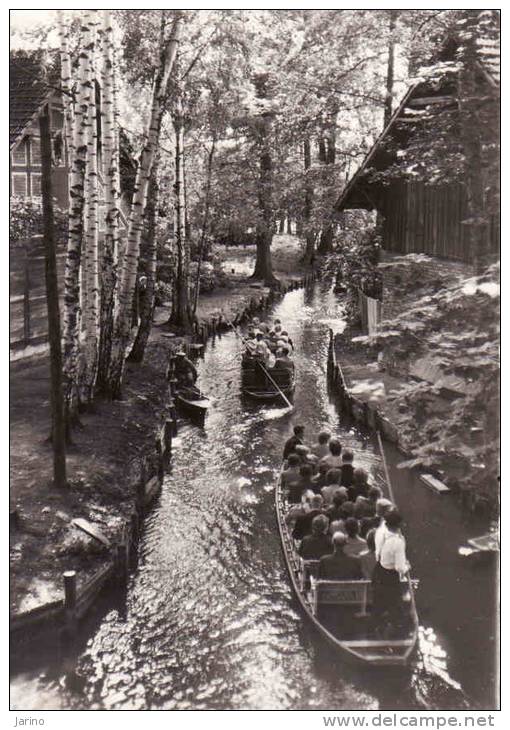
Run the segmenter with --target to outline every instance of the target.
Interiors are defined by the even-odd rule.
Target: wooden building
[[[468,229],[464,222],[470,217],[466,187],[460,173],[446,184],[407,173],[402,160],[413,134],[423,123],[423,117],[450,112],[453,117],[457,112],[458,95],[455,78],[439,85],[431,81],[421,81],[410,88],[358,170],[347,184],[336,204],[336,212],[351,209],[375,210],[381,214],[383,221],[383,240],[385,250],[401,254],[418,253],[469,262],[473,260]],[[486,89],[489,102],[499,107],[499,45],[492,42],[482,42],[476,81],[482,90]],[[499,252],[499,212],[490,214],[487,248],[493,253]]]
[[[9,117],[10,149],[10,199],[34,204],[41,203],[41,169],[39,127],[39,117],[44,106],[49,105],[52,143],[52,171],[53,193],[58,209],[67,212],[69,203],[69,160],[63,131],[64,119],[62,100],[59,88],[59,68],[54,58],[48,69],[47,60],[43,53],[18,51],[10,54],[10,101]],[[10,240],[10,334],[11,356],[15,357],[44,348],[47,342],[47,321],[44,268],[44,254],[41,231],[27,238]],[[131,198],[136,169],[126,136],[121,132],[120,156],[121,198],[119,227],[121,236],[126,233]],[[98,142],[98,162],[100,249],[104,227],[104,199],[101,166],[101,149]],[[63,291],[65,256],[64,241],[57,248],[59,291]],[[101,92],[100,85],[96,81],[96,99],[100,108]]]

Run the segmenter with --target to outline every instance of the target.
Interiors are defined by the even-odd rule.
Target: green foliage
[[[328,256],[325,262],[325,271],[335,279],[335,291],[346,295],[346,318],[351,326],[356,326],[359,322],[358,288],[362,290],[367,296],[380,299],[382,295],[382,284],[381,275],[377,267],[379,261],[382,242],[380,226],[375,224],[372,214],[362,211],[347,211],[342,214],[335,240],[335,251]]]
[[[11,245],[17,246],[24,240],[43,233],[43,224],[42,201],[18,197],[10,197],[10,211],[9,232]],[[66,212],[54,206],[55,230],[58,244],[67,241],[68,220],[68,216]]]

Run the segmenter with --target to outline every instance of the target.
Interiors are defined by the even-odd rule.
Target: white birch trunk
[[[65,401],[68,418],[73,417],[75,412],[79,349],[79,332],[81,312],[80,307],[80,266],[84,233],[84,216],[85,186],[87,162],[87,136],[88,122],[87,91],[90,72],[90,58],[88,50],[89,40],[89,28],[83,23],[82,32],[82,47],[79,52],[72,146],[73,152],[69,183],[70,204],[69,213],[69,228],[64,283],[63,336],[63,368]]]
[[[62,98],[64,113],[64,132],[67,151],[67,164],[70,169],[72,164],[73,152],[74,116],[74,82],[72,78],[71,62],[71,58],[69,50],[69,28],[62,10],[57,10],[57,14],[59,30],[60,45],[61,78],[62,94]]]
[[[119,132],[116,75],[116,64],[112,22],[109,10],[103,10],[103,26],[102,113],[103,147],[103,167],[105,210],[105,232],[101,271],[101,306],[98,375],[98,387],[103,391],[107,382],[113,332],[113,303],[119,248],[120,184],[119,153]]]
[[[87,48],[90,58],[88,85],[85,91],[87,103],[87,171],[86,181],[85,254],[82,258],[84,291],[83,306],[83,367],[80,379],[81,381],[82,398],[86,403],[92,400],[97,368],[99,337],[99,302],[98,217],[98,174],[97,151],[98,146],[96,93],[95,80],[95,53],[97,38],[96,15],[95,11],[86,11],[85,23],[88,27],[88,40]]]
[[[174,20],[170,37],[161,43],[160,63],[153,90],[150,118],[145,143],[140,156],[130,214],[125,248],[118,276],[114,318],[114,336],[112,344],[109,378],[109,392],[112,397],[119,397],[120,393],[127,347],[130,339],[133,298],[135,289],[143,218],[150,175],[159,140],[160,121],[164,110],[164,104],[168,82],[177,51],[182,15],[178,14]]]

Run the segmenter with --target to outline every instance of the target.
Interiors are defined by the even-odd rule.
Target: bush
[[[42,201],[16,197],[10,198],[10,241],[14,246],[24,239],[43,234],[43,222]],[[55,230],[57,240],[57,244],[63,243],[67,240],[68,224],[68,213],[54,206]]]

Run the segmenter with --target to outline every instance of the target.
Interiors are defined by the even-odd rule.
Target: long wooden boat
[[[414,598],[415,581],[410,580],[407,593],[408,600],[402,602],[405,622],[398,638],[382,639],[375,635],[368,609],[371,601],[371,582],[366,580],[344,581],[316,580],[316,574],[319,561],[303,561],[298,554],[294,540],[285,522],[286,504],[279,479],[275,492],[276,514],[284,558],[294,591],[304,613],[320,634],[347,658],[366,665],[403,667],[409,662],[418,641],[418,619]]]
[[[253,399],[265,401],[271,401],[280,398],[282,391],[288,399],[291,397],[294,391],[295,385],[295,375],[288,370],[276,370],[272,368],[266,372],[260,367],[254,366],[248,367],[244,364],[242,368],[241,389],[243,394]],[[275,382],[279,387],[275,387]]]
[[[207,396],[203,395],[199,389],[194,387],[180,387],[175,392],[175,399],[178,405],[192,417],[199,418],[204,418],[211,403],[210,399]]]

